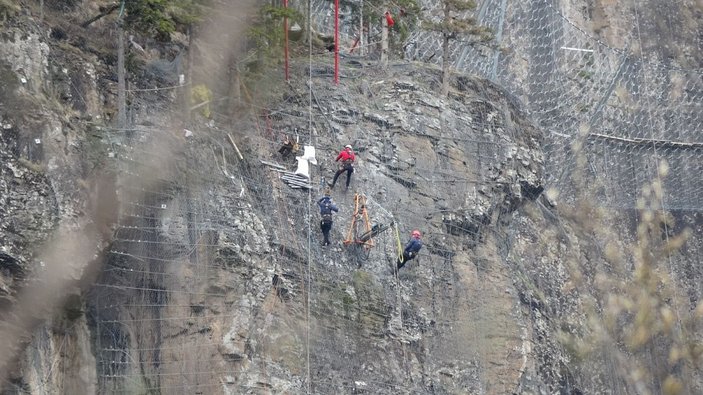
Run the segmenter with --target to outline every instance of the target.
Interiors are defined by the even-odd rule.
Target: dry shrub
[[[573,206],[560,208],[560,215],[570,223],[583,246],[593,247],[588,264],[578,255],[567,258],[571,277],[581,297],[584,327],[577,333],[560,333],[559,338],[574,362],[582,363],[585,370],[592,369],[611,383],[619,383],[612,393],[661,393],[669,395],[692,393],[691,385],[699,378],[703,352],[703,344],[695,330],[703,323],[703,304],[699,304],[693,313],[688,308],[688,298],[682,295],[681,282],[674,276],[681,259],[687,259],[682,253],[682,248],[691,235],[689,228],[673,235],[674,225],[672,215],[661,207],[664,195],[662,179],[668,175],[668,166],[665,161],[659,162],[654,179],[642,188],[636,209],[635,226],[627,231],[622,218],[631,214],[603,208],[593,201],[595,182],[586,182],[584,154],[579,152],[579,165],[573,177],[580,197]]]

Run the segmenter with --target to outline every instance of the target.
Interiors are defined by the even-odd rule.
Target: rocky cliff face
[[[3,88],[0,98],[0,157],[1,210],[0,226],[2,273],[0,280],[3,316],[2,370],[11,382],[4,388],[11,392],[49,393],[61,390],[72,392],[95,388],[94,358],[90,346],[90,335],[82,312],[80,291],[77,287],[87,263],[101,250],[100,229],[93,226],[100,221],[88,214],[92,211],[91,191],[93,170],[99,160],[95,153],[96,139],[90,133],[90,122],[105,116],[99,99],[109,92],[98,90],[99,73],[105,66],[97,57],[47,39],[48,32],[33,19],[14,18],[5,21],[0,46],[0,72]],[[52,310],[53,319],[43,322]],[[63,297],[70,295],[63,307]]]
[[[235,137],[245,159],[240,159],[231,145],[213,151],[206,148],[215,136],[222,136],[224,124],[195,130],[187,139],[174,176],[127,215],[134,219],[121,227],[90,307],[98,328],[101,389],[139,391],[154,388],[212,387],[231,394],[265,387],[275,392],[333,392],[339,389],[385,393],[402,391],[427,392],[431,389],[505,391],[516,385],[526,356],[522,351],[510,356],[508,350],[524,350],[525,325],[512,319],[520,304],[507,273],[501,273],[500,235],[514,211],[542,190],[540,135],[503,91],[487,82],[464,77],[455,97],[439,101],[422,80],[437,80],[437,71],[417,65],[375,75],[373,85],[361,80],[332,88],[327,77],[316,77],[313,130],[307,128],[305,86],[294,85],[272,98],[270,130],[237,122]],[[309,129],[299,140],[314,142],[320,164],[313,169],[315,180],[333,175],[337,148],[351,142],[360,156],[350,189],[344,193],[342,180],[333,195],[340,209],[332,235],[333,246],[321,247],[314,194],[290,188],[259,159],[278,162],[277,143],[267,130],[293,134]],[[355,194],[365,194],[372,223],[399,225],[403,245],[410,228],[421,228],[425,235],[426,250],[396,278],[389,267],[397,257],[398,236],[392,228],[377,238],[371,250],[341,245],[350,227]],[[483,266],[493,274],[483,279],[481,291],[474,287]],[[482,346],[488,333],[500,348]],[[492,312],[474,317],[473,311]]]
[[[480,78],[458,75],[448,98],[438,98],[439,71],[423,64],[402,63],[381,72],[362,60],[348,60],[340,86],[332,85],[325,62],[295,66],[293,75],[312,75],[312,91],[301,79],[285,85],[274,72],[258,85],[268,101],[215,113],[212,120],[197,118],[183,130],[172,91],[132,91],[130,130],[110,128],[114,90],[109,57],[103,47],[64,26],[47,37],[39,26],[13,24],[0,42],[0,77],[7,88],[0,93],[0,226],[1,308],[15,316],[29,290],[47,300],[50,295],[35,291],[59,270],[66,280],[47,288],[64,298],[47,321],[40,312],[22,318],[19,332],[5,319],[3,355],[14,354],[5,393],[573,393],[700,393],[702,378],[694,362],[700,359],[701,271],[697,264],[701,232],[698,211],[676,211],[661,219],[657,211],[605,211],[590,198],[609,182],[574,165],[573,174],[581,191],[568,206],[544,190],[549,158],[543,149],[554,142],[521,109],[522,104],[511,92]],[[350,189],[344,192],[343,175],[332,194],[341,211],[335,217],[331,246],[321,246],[315,200],[336,169],[333,159],[344,144],[354,145],[358,158]],[[260,161],[277,162],[291,171],[295,164],[277,153],[282,133],[316,146],[318,163],[312,168],[314,191],[295,190],[282,182],[278,170]],[[342,245],[350,228],[356,194],[364,195],[371,224],[396,224],[374,239],[374,248]],[[424,250],[396,275],[390,269],[411,228],[423,231]],[[147,72],[132,76],[137,87],[168,86],[162,60],[145,64]],[[97,276],[81,275],[98,253]],[[687,229],[691,237],[680,247],[676,236]],[[659,193],[656,184],[648,189],[649,196]],[[571,13],[579,5],[563,5]]]

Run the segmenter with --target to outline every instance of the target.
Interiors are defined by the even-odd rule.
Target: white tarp
[[[309,171],[309,164],[308,160],[303,158],[304,157],[296,157],[296,158],[298,162],[297,171],[296,169],[295,174],[297,174],[305,176],[306,178],[310,178]]]
[[[315,146],[304,146],[304,152],[302,156],[295,157],[298,162],[297,171],[296,169],[295,174],[299,174],[304,176],[310,178],[309,168],[310,164],[317,164],[315,156]]]
[[[317,162],[315,156],[315,147],[313,146],[304,146],[304,153],[302,157],[302,158],[306,159],[312,164],[317,164]]]

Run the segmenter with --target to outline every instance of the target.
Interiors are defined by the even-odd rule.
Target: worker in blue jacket
[[[332,216],[332,212],[338,212],[338,209],[332,200],[330,196],[330,191],[326,190],[324,196],[317,201],[318,205],[320,209],[320,213],[321,219],[320,224],[321,230],[324,236],[323,245],[330,245],[329,234],[332,227],[333,221]]]
[[[411,234],[411,238],[406,245],[403,252],[402,256],[399,257],[397,263],[397,270],[401,269],[408,261],[415,258],[422,247],[421,234],[419,230],[413,230]]]

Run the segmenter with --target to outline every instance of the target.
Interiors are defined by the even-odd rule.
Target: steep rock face
[[[30,64],[17,60],[0,68],[13,94],[2,98],[2,198],[8,197],[1,213],[31,227],[14,234],[12,221],[2,223],[3,240],[10,240],[9,252],[0,255],[0,263],[12,274],[18,264],[33,259],[25,246],[42,241],[65,218],[75,226],[88,200],[83,187],[75,184],[94,161],[108,156],[104,146],[89,137],[100,133],[112,138],[120,174],[121,219],[97,286],[81,300],[66,304],[49,323],[37,328],[10,391],[35,393],[148,392],[254,393],[258,391],[332,393],[597,393],[637,391],[605,356],[586,360],[563,345],[561,333],[577,332],[589,321],[581,306],[604,295],[573,281],[572,262],[579,262],[590,275],[608,264],[598,255],[606,242],[584,234],[583,225],[564,216],[557,220],[548,202],[529,203],[542,191],[544,172],[541,133],[527,121],[510,95],[483,80],[459,76],[450,99],[436,98],[438,72],[419,65],[398,65],[387,74],[345,65],[348,73],[338,88],[328,82],[328,67],[315,68],[313,104],[303,84],[276,90],[268,119],[206,122],[198,119],[191,135],[174,126],[169,113],[145,117],[157,109],[141,102],[132,136],[112,137],[106,129],[91,129],[57,109],[41,113],[45,119],[14,119],[20,108],[39,110],[22,92],[44,86],[82,116],[98,119],[101,99],[109,112],[110,83],[100,60],[84,53],[69,63],[58,45],[45,54],[38,35],[11,35],[3,54],[39,51],[41,61]],[[297,129],[301,143],[311,139],[317,148],[320,165],[312,169],[316,186],[322,174],[329,180],[336,167],[332,160],[343,144],[354,144],[360,159],[349,191],[343,192],[344,175],[332,194],[342,211],[336,216],[332,247],[319,247],[314,198],[288,187],[258,159],[277,160],[279,132],[294,135]],[[366,194],[373,223],[399,223],[401,244],[410,228],[420,228],[425,236],[424,252],[395,278],[389,267],[395,258],[397,241],[392,228],[375,239],[376,246],[368,253],[339,245],[347,233],[355,191]],[[702,277],[696,261],[700,249],[697,235],[672,266],[681,290],[674,299],[683,314],[700,306]],[[631,213],[611,217],[624,241],[634,239]],[[696,213],[676,213],[678,227],[688,225],[700,236],[700,222]],[[19,205],[29,203],[33,222],[19,212]],[[51,83],[36,83],[36,73],[52,74]],[[244,159],[233,150],[226,134],[232,133]],[[700,393],[700,379],[686,386],[689,393]],[[17,277],[5,277],[10,296]],[[88,325],[95,359],[88,351]],[[659,375],[650,388],[662,388]],[[651,355],[668,355],[663,346]],[[666,364],[650,357],[649,365]],[[585,285],[597,284],[592,275]]]
[[[92,226],[101,221],[90,216],[94,202],[90,199],[93,171],[101,157],[88,133],[88,120],[101,118],[100,97],[94,56],[77,54],[66,47],[50,46],[51,39],[30,19],[16,18],[5,22],[0,37],[0,81],[3,87],[0,96],[0,237],[2,248],[0,255],[0,294],[3,314],[7,318],[3,323],[3,378],[11,381],[5,390],[44,393],[67,391],[76,393],[93,388],[96,380],[89,335],[85,319],[70,318],[65,324],[62,299],[68,294],[77,299],[81,292],[76,286],[89,262],[101,248],[98,233],[106,229]],[[72,308],[80,313],[82,302],[79,298]],[[26,346],[26,353],[18,352]]]
[[[485,20],[497,29],[500,20],[503,44],[513,50],[495,54],[498,75],[491,76],[523,101],[534,120],[548,135],[546,151],[550,160],[546,162],[549,186],[563,190],[565,200],[576,192],[571,175],[575,170],[574,140],[579,140],[578,153],[587,156],[596,177],[617,180],[612,183],[604,182],[599,198],[604,205],[629,209],[635,208],[641,185],[651,181],[655,175],[651,170],[664,158],[677,176],[664,179],[667,209],[684,210],[700,206],[697,196],[701,187],[697,169],[698,164],[700,111],[689,104],[700,102],[703,92],[700,75],[700,44],[695,42],[703,22],[700,5],[693,3],[668,4],[657,1],[565,1],[533,0],[522,2],[509,2],[502,19],[492,15]],[[623,143],[622,138],[674,142],[673,148]],[[477,59],[477,70],[491,63]],[[622,165],[625,159],[634,164],[631,170]],[[489,6],[499,2],[488,0]]]
[[[82,302],[76,292],[68,304],[48,323],[37,328],[34,332],[32,341],[25,350],[22,356],[24,362],[22,382],[18,380],[16,386],[8,389],[21,393],[47,394],[62,391],[66,393],[97,393],[96,385],[97,381],[95,366],[96,362],[91,345],[91,334],[83,312]]]
[[[550,209],[544,200],[525,205],[515,216],[509,233],[510,245],[506,261],[530,325],[532,357],[522,388],[531,389],[536,377],[544,381],[549,392],[558,390],[574,393],[625,393],[645,388],[653,392],[674,378],[681,393],[699,393],[703,384],[701,373],[690,361],[668,359],[682,344],[696,348],[700,344],[701,290],[699,285],[703,272],[695,263],[699,257],[701,228],[699,214],[674,212],[675,221],[666,226],[658,223],[651,232],[643,233],[641,224],[648,222],[646,211],[591,210],[581,206],[582,213]],[[633,314],[653,316],[646,326],[646,340],[632,343],[637,331],[630,320]],[[683,247],[674,248],[670,254],[663,254],[665,245],[683,234],[689,234]],[[687,329],[670,331],[657,329],[668,319],[663,311],[671,311],[678,327]],[[654,287],[642,281],[641,271],[643,267],[659,274],[652,276],[657,280]],[[636,307],[619,307],[619,300],[632,300]],[[643,253],[652,259],[644,263],[640,257]],[[618,317],[618,325],[612,325],[612,316]],[[627,314],[618,315],[617,311],[622,308]],[[619,364],[616,371],[610,367],[615,363]]]
[[[540,136],[505,95],[488,82],[462,77],[450,99],[438,100],[429,93],[438,72],[418,66],[404,70],[402,65],[388,73],[365,72],[370,80],[336,86],[316,76],[311,107],[304,87],[294,84],[268,110],[271,118],[233,124],[212,123],[194,130],[165,178],[168,182],[135,212],[140,222],[127,226],[112,250],[122,258],[109,262],[101,282],[113,290],[97,290],[92,305],[100,340],[100,388],[140,390],[194,387],[234,393],[260,390],[310,392],[430,393],[435,392],[507,393],[604,392],[616,386],[638,388],[627,372],[611,372],[609,362],[629,354],[596,353],[588,358],[570,347],[565,334],[588,336],[591,300],[599,304],[609,295],[597,286],[603,273],[622,274],[609,269],[604,245],[613,240],[626,252],[635,238],[632,213],[611,214],[600,226],[615,229],[608,234],[591,230],[598,227],[573,214],[556,213],[549,201],[525,204],[542,190]],[[352,143],[359,157],[350,190],[343,192],[344,175],[332,194],[340,208],[333,232],[334,247],[320,247],[313,198],[284,184],[276,172],[256,160],[280,161],[276,152],[281,132],[315,142],[319,164],[312,173],[329,178],[336,169],[333,159],[341,145]],[[394,220],[403,231],[418,227],[425,233],[425,251],[395,278],[389,267],[395,259],[397,241],[392,230],[380,235],[369,252],[338,244],[346,237],[356,192],[365,193],[372,222],[386,224]],[[241,159],[224,132],[231,133],[245,159]],[[145,175],[158,164],[147,162],[137,165]],[[666,338],[654,346],[666,356]],[[175,137],[167,131],[157,137],[161,142]],[[657,361],[641,365],[653,372]],[[665,380],[659,372],[651,387]],[[697,295],[696,287],[689,284],[688,295]],[[700,386],[694,374],[689,389]],[[223,143],[207,147],[218,136]]]
[[[49,181],[39,164],[41,160],[41,137],[34,139],[19,131],[26,125],[20,123],[21,113],[26,104],[32,103],[28,97],[33,92],[38,91],[45,71],[48,46],[39,42],[37,35],[21,38],[19,30],[10,30],[4,34],[0,46],[0,78],[3,86],[2,101],[0,152],[2,156],[0,185],[2,189],[2,217],[3,255],[2,296],[11,298],[19,287],[11,283],[23,280],[23,274],[30,269],[29,259],[31,253],[28,248],[43,241],[57,222],[57,214],[56,205]]]
[[[80,226],[89,203],[87,196],[88,178],[96,160],[91,141],[86,135],[86,120],[94,116],[100,119],[99,103],[89,100],[101,95],[98,91],[95,68],[88,59],[74,64],[75,56],[61,49],[52,51],[37,29],[30,26],[8,26],[0,41],[0,74],[4,88],[2,93],[0,153],[3,157],[3,185],[14,184],[11,193],[3,194],[3,198],[26,200],[28,209],[34,207],[41,212],[24,216],[26,221],[33,218],[34,224],[26,227],[16,227],[15,235],[26,236],[31,242],[22,245],[22,253],[29,254],[59,224],[70,227]],[[32,266],[26,254],[21,261],[25,266]],[[16,210],[17,206],[9,203],[10,210]],[[73,73],[72,68],[79,68],[81,72]],[[8,219],[15,217],[8,212]]]
[[[333,194],[341,208],[333,234],[337,241],[345,236],[352,212],[352,191],[366,194],[373,222],[384,223],[394,220],[402,231],[400,236],[405,243],[405,231],[415,228],[423,230],[426,250],[417,262],[411,262],[396,281],[388,267],[396,253],[394,233],[379,236],[376,246],[364,260],[351,248],[323,250],[316,277],[321,289],[311,302],[323,310],[314,317],[322,328],[311,350],[337,350],[332,352],[312,352],[313,366],[334,366],[335,379],[325,380],[321,371],[315,388],[324,393],[347,381],[361,391],[365,385],[370,392],[417,391],[485,391],[498,394],[515,388],[524,361],[519,351],[509,358],[510,350],[522,350],[525,324],[511,318],[517,311],[517,302],[507,274],[502,271],[500,228],[510,212],[540,192],[542,179],[540,133],[523,117],[508,95],[486,82],[462,77],[456,94],[447,99],[438,99],[424,82],[439,79],[435,70],[404,66],[387,74],[364,73],[371,85],[367,91],[363,82],[358,85],[365,100],[354,94],[357,85],[352,82],[326,90],[327,81],[319,79],[314,112],[324,114],[314,123],[321,174],[329,179],[335,168],[336,148],[350,142],[358,152],[357,166],[349,192]],[[274,126],[285,132],[306,127],[285,118]],[[351,320],[359,332],[350,335],[345,328],[344,320]],[[285,105],[280,111],[295,111],[295,105]],[[332,357],[339,354],[346,356],[339,360]]]
[[[2,219],[0,223],[0,230],[3,236],[2,251],[2,275],[0,279],[0,293],[4,302],[4,308],[14,301],[14,295],[26,278],[25,274],[30,270],[31,247],[40,244],[53,229],[57,221],[57,211],[56,204],[51,186],[45,175],[38,169],[38,165],[26,160],[22,161],[9,154],[10,150],[4,143],[0,153],[2,160],[0,171],[0,190],[3,194],[0,198],[0,212]],[[9,139],[11,126],[3,130],[3,140]]]
[[[327,78],[315,77],[312,131],[305,120],[310,109],[304,86],[295,84],[272,97],[272,116],[266,129],[239,121],[233,136],[245,159],[240,159],[232,146],[208,148],[215,136],[225,137],[226,124],[195,127],[181,149],[172,152],[176,163],[168,168],[144,158],[129,165],[129,174],[151,174],[158,166],[162,183],[139,202],[122,201],[123,206],[139,206],[122,213],[133,219],[120,226],[105,270],[91,298],[91,315],[97,324],[99,388],[136,390],[205,387],[228,393],[248,392],[261,388],[282,391],[398,393],[465,392],[505,393],[517,387],[528,357],[527,323],[520,318],[519,298],[504,267],[505,241],[502,235],[512,212],[542,191],[541,136],[504,92],[485,81],[464,77],[451,98],[440,100],[431,93],[438,71],[415,65],[369,75],[372,86],[361,80],[332,88]],[[313,167],[315,191],[311,197],[282,183],[276,172],[258,160],[279,161],[276,141],[283,132],[294,137],[297,129],[301,143],[312,138],[320,165]],[[333,246],[321,247],[316,204],[321,176],[330,182],[338,149],[350,142],[359,155],[350,190],[344,192],[344,175],[332,195],[340,208],[332,234]],[[355,193],[364,194],[372,223],[397,225],[376,238],[373,249],[342,245],[350,226]],[[413,227],[423,231],[426,248],[396,279],[391,270],[399,245]],[[161,142],[182,139],[165,130],[152,137]],[[289,159],[280,163],[292,170]]]

